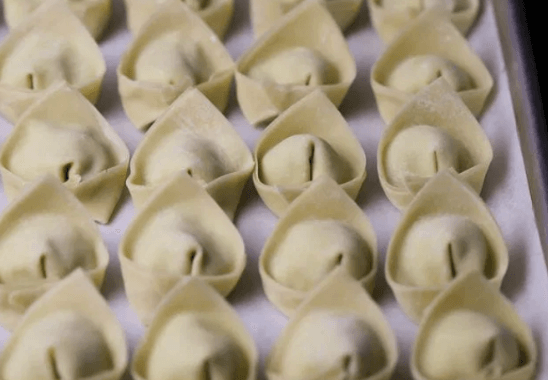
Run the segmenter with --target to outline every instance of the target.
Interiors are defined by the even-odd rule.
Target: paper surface
[[[479,18],[468,37],[473,48],[484,61],[495,80],[495,86],[480,121],[493,146],[494,158],[487,175],[482,195],[500,226],[510,254],[509,268],[501,290],[514,304],[519,314],[532,328],[539,350],[539,361],[536,379],[548,379],[548,364],[544,359],[548,352],[548,329],[546,323],[548,312],[548,275],[536,225],[513,111],[509,87],[491,2],[484,0]],[[373,297],[380,305],[397,336],[400,354],[393,379],[411,379],[409,364],[410,355],[417,328],[402,312],[384,278],[384,257],[392,233],[401,215],[399,211],[389,203],[380,186],[376,169],[376,151],[384,125],[377,111],[369,80],[370,69],[384,48],[370,22],[365,3],[356,21],[345,34],[358,66],[358,75],[340,109],[364,148],[367,158],[367,177],[357,202],[370,219],[377,234],[381,261]],[[252,184],[248,181],[235,222],[244,239],[248,260],[243,276],[228,300],[234,306],[257,343],[260,354],[260,366],[258,379],[264,379],[264,359],[288,320],[265,299],[258,271],[258,260],[263,244],[273,229],[277,220],[263,204]],[[120,56],[128,46],[131,36],[126,27],[125,14],[121,0],[113,0],[113,17],[100,46],[107,62],[107,71],[101,96],[97,106],[133,152],[144,135],[132,126],[123,112],[117,90],[116,69]],[[102,292],[125,329],[131,353],[143,334],[143,329],[134,312],[130,309],[124,292],[117,252],[119,242],[135,212],[126,188],[110,224],[99,227],[111,256]],[[235,0],[235,17],[225,40],[229,52],[235,60],[253,44],[247,0]],[[252,150],[261,131],[250,126],[241,114],[233,90],[226,115]],[[0,142],[4,141],[13,126],[0,119]],[[0,16],[0,41],[4,39],[8,28]],[[0,328],[0,347],[4,346],[10,334]],[[4,194],[0,189],[0,210],[4,209],[7,203]],[[127,373],[123,380],[132,379]]]

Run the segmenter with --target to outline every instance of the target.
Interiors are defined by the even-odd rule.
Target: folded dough
[[[338,379],[359,380],[385,380],[390,379],[396,365],[398,353],[395,337],[379,308],[356,280],[350,276],[343,270],[337,270],[332,273],[322,282],[315,289],[297,309],[275,344],[266,360],[266,375],[269,380],[334,380]]]
[[[492,380],[527,380],[533,378],[537,357],[537,349],[530,329],[521,319],[511,304],[480,272],[472,271],[455,279],[448,288],[441,293],[427,310],[419,329],[412,353],[411,364],[414,379],[419,380],[487,379]]]
[[[65,379],[81,380],[90,378],[101,380],[117,380],[121,378],[127,364],[127,349],[123,329],[109,308],[106,302],[81,270],[77,270],[40,298],[28,311],[6,345],[0,359],[0,378],[7,380]]]
[[[480,194],[485,176],[493,157],[491,144],[477,121],[448,83],[443,78],[439,78],[422,90],[407,103],[399,114],[386,128],[378,146],[377,159],[377,166],[380,182],[387,197],[397,207],[404,210],[428,180],[439,171],[451,168],[456,172],[460,180],[472,186]]]
[[[47,173],[57,177],[84,204],[95,220],[104,223],[108,222],[121,194],[129,162],[129,152],[125,144],[103,117],[81,94],[65,85],[61,84],[48,89],[27,111],[19,120],[0,151],[0,168],[6,193],[9,199],[13,199],[27,183]]]
[[[340,113],[323,92],[317,90],[297,102],[285,111],[265,129],[257,143],[254,154],[256,163],[253,180],[259,194],[269,209],[278,216],[282,215],[293,200],[305,190],[317,178],[326,175],[336,180],[351,198],[356,198],[366,176],[366,157],[359,142]]]
[[[405,211],[391,239],[387,253],[385,271],[386,278],[404,312],[416,323],[420,322],[428,306],[436,296],[446,288],[452,279],[470,271],[479,271],[487,278],[494,288],[499,288],[508,266],[508,251],[499,227],[485,204],[473,189],[463,183],[449,169],[440,172],[426,183]]]
[[[229,122],[201,92],[196,89],[190,89],[184,92],[150,129],[134,153],[130,166],[130,174],[127,180],[127,185],[136,207],[140,209],[153,192],[157,188],[168,180],[177,172],[184,171],[206,188],[211,195],[225,211],[229,217],[233,218],[245,184],[252,172],[254,165],[253,158],[249,149]]]
[[[132,375],[135,380],[167,380],[183,378],[190,380],[208,379],[225,380],[251,380],[256,378],[258,355],[254,342],[236,313],[224,299],[212,288],[197,278],[183,279],[172,289],[160,304],[155,312],[150,326],[135,352],[131,368]]]
[[[450,22],[448,12],[442,7],[432,7],[420,15],[400,34],[393,40],[373,67],[371,73],[371,83],[381,117],[386,123],[390,123],[403,107],[421,87],[430,84],[439,77],[445,78],[475,116],[479,115],[493,86],[493,79],[482,61],[469,46],[466,40]]]
[[[199,15],[202,19],[216,34],[221,39],[223,39],[230,25],[233,16],[234,8],[234,0],[182,0],[191,10]],[[137,34],[142,26],[148,22],[154,12],[165,3],[172,0],[124,0],[127,14],[127,21],[128,27],[133,34]]]
[[[227,104],[230,87],[234,73],[234,63],[228,52],[220,40],[194,12],[182,2],[170,0],[158,7],[147,22],[139,32],[122,57],[117,71],[119,90],[123,107],[128,117],[137,128],[144,131],[189,87],[198,87],[216,107],[223,111]]]
[[[255,38],[258,38],[272,27],[282,17],[304,0],[276,0],[272,1],[266,0],[250,0],[250,13],[253,30]],[[324,4],[338,25],[343,30],[350,26],[356,18],[362,5],[362,0],[325,0]]]
[[[381,38],[386,44],[393,40],[419,15],[430,8],[437,6],[445,6],[450,13],[450,20],[462,34],[466,34],[474,22],[479,12],[480,0],[369,0],[367,1],[373,25]]]
[[[0,324],[9,329],[13,329],[31,304],[55,284],[78,268],[82,268],[93,280],[97,288],[101,286],[109,259],[109,255],[96,226],[84,207],[80,203],[60,182],[51,176],[45,176],[32,183],[5,209],[0,218]]]
[[[317,0],[305,0],[291,11],[279,19],[239,60],[237,64],[236,80],[238,101],[244,115],[251,124],[255,125],[271,121],[290,106],[316,89],[323,91],[335,106],[339,106],[356,76],[356,64],[345,39],[337,25],[325,7]]]
[[[203,188],[185,172],[174,173],[170,180],[156,190],[129,226],[119,246],[119,254],[124,282],[128,300],[144,324],[149,324],[154,310],[168,291],[182,278],[197,277],[208,283],[224,296],[228,295],[236,285],[244,269],[246,259],[243,241],[238,231],[224,212]]]
[[[362,211],[348,195],[331,179],[325,176],[318,179],[294,201],[280,220],[265,244],[259,260],[259,270],[267,298],[286,315],[291,315],[307,295],[332,272],[338,268],[342,268],[359,281],[361,286],[371,292],[373,288],[378,264],[378,255],[376,245],[376,235],[369,221]]]
[[[85,25],[87,29],[96,40],[100,38],[107,25],[111,15],[111,0],[62,0],[67,3],[71,10],[81,21]],[[4,11],[6,22],[10,28],[14,28],[22,22],[43,4],[47,3],[47,0],[4,0]]]
[[[99,97],[102,81],[106,71],[105,61],[99,48],[86,29],[64,1],[53,1],[43,5],[12,30],[0,47],[0,113],[14,124],[24,112],[49,88],[59,83],[64,83],[81,92],[90,102],[95,103]]]

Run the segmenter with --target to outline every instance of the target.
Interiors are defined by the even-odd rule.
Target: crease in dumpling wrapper
[[[338,107],[344,98],[357,73],[356,64],[344,36],[328,11],[318,0],[306,0],[282,17],[265,33],[260,37],[248,51],[244,53],[237,63],[236,76],[236,89],[238,101],[243,114],[250,124],[255,125],[271,121],[293,104],[318,88],[324,92],[333,104]],[[281,84],[271,81],[253,79],[249,75],[249,71],[258,64],[278,54],[293,48],[307,48],[312,50],[334,68],[338,77],[336,81],[316,86]]]
[[[34,89],[35,86],[50,87],[57,83],[62,82],[79,91],[92,103],[96,103],[99,97],[104,76],[106,72],[106,64],[97,44],[81,22],[63,1],[53,1],[43,5],[9,33],[0,46],[0,112],[8,121],[15,123],[26,110],[43,95],[46,89]]]
[[[340,185],[351,199],[356,199],[366,177],[366,157],[362,147],[342,115],[322,91],[316,90],[286,110],[263,131],[256,145],[254,153],[255,167],[253,174],[253,182],[261,198],[272,212],[278,216],[283,215],[292,202],[310,186],[311,180],[299,186],[279,186],[265,183],[261,174],[263,158],[270,150],[288,138],[296,135],[307,134],[317,137],[325,141],[342,159],[346,167],[344,175],[349,179]]]
[[[202,279],[218,291],[221,295],[226,296],[231,292],[239,280],[246,264],[246,258],[243,240],[235,226],[206,190],[184,172],[176,173],[169,181],[156,190],[131,223],[122,239],[119,249],[119,255],[127,298],[141,320],[146,326],[150,321],[154,310],[161,300],[176,283],[183,278],[194,277]],[[143,243],[147,248],[139,254],[149,258],[163,253],[162,241],[166,241],[172,247],[168,240],[174,233],[177,237],[181,234],[192,235],[205,251],[205,262],[217,263],[221,262],[221,273],[204,273],[186,274],[157,269],[135,262],[135,255],[138,249],[144,250]]]
[[[127,346],[123,329],[121,325],[105,300],[84,272],[80,268],[57,284],[35,302],[28,310],[6,344],[0,358],[0,372],[3,376],[19,345],[30,337],[24,335],[28,330],[54,314],[61,313],[69,313],[80,317],[99,331],[109,352],[111,363],[111,369],[94,375],[92,379],[103,380],[120,380],[126,368],[128,359]],[[29,357],[23,362],[16,365],[22,366],[29,366]],[[38,340],[32,342],[33,346],[41,343]],[[63,357],[56,357],[56,361],[63,361]],[[84,344],[88,342],[83,341],[78,343]]]
[[[276,23],[278,19],[282,17],[296,6],[302,2],[302,0],[250,0],[250,15],[255,38],[258,38],[270,29]],[[363,0],[325,0],[324,4],[341,29],[344,30],[352,24],[356,18],[362,5]]]
[[[107,26],[112,12],[112,0],[83,0],[79,1],[63,0],[67,3],[72,11],[82,22],[90,33],[95,39],[99,39]],[[5,0],[3,3],[6,22],[10,28],[14,28],[22,22],[40,6],[40,5],[52,0]]]
[[[298,357],[298,353],[286,352],[295,334],[308,317],[314,314],[323,313],[347,319],[354,318],[370,328],[375,335],[381,346],[385,363],[373,374],[360,379],[365,380],[389,380],[394,372],[398,357],[398,348],[395,336],[381,310],[368,293],[363,289],[361,284],[342,270],[335,270],[319,284],[313,290],[296,310],[286,326],[282,331],[266,359],[265,368],[266,375],[269,380],[277,380],[294,379],[285,372],[284,363],[284,355],[292,354]],[[309,341],[303,349],[303,355],[314,348],[329,350],[329,345],[320,345],[322,341],[321,336],[327,333],[318,327],[317,342]],[[337,380],[345,378],[339,374],[319,374],[307,373],[309,379]],[[327,354],[323,360],[330,360],[331,356]],[[332,363],[336,366],[343,366],[342,364]],[[361,357],[365,362],[368,357]],[[325,363],[317,363],[317,367]],[[378,363],[368,363],[373,366]],[[310,372],[314,370],[307,367]],[[336,344],[338,340],[331,343]],[[343,355],[349,353],[339,353]]]
[[[457,92],[474,116],[480,115],[494,83],[493,79],[483,62],[472,49],[467,41],[449,20],[448,11],[440,6],[428,9],[418,17],[391,42],[374,65],[371,71],[371,83],[379,112],[386,124],[390,123],[408,101],[412,98],[413,94],[401,91],[387,86],[387,80],[392,71],[409,57],[420,55],[434,55],[448,60],[469,75],[473,84],[472,88]]]
[[[428,181],[430,177],[420,177],[410,173],[406,176],[404,186],[392,182],[387,171],[387,152],[395,137],[400,133],[412,127],[422,125],[433,126],[452,137],[460,146],[468,161],[466,168],[457,173],[455,168],[451,168],[459,179],[469,185],[480,195],[486,174],[493,157],[493,151],[490,143],[481,126],[460,98],[450,87],[444,79],[440,78],[433,82],[422,90],[406,104],[384,131],[379,144],[377,154],[377,169],[383,190],[392,204],[400,209],[404,209]]]
[[[45,176],[28,185],[19,197],[9,204],[0,217],[0,258],[10,256],[17,261],[18,257],[23,256],[22,252],[7,251],[6,243],[13,234],[24,229],[32,218],[52,216],[64,218],[89,240],[93,245],[94,267],[86,268],[85,272],[93,281],[98,289],[102,284],[109,259],[109,255],[98,230],[89,213],[77,199],[57,180],[50,176]],[[0,282],[0,324],[6,328],[11,329],[15,328],[28,308],[43,294],[62,280],[52,278],[20,283]],[[3,261],[1,265],[6,269],[7,263]],[[24,247],[26,242],[18,241]],[[42,237],[48,242],[48,236]],[[28,236],[29,240],[37,237]]]
[[[519,366],[506,372],[499,376],[490,375],[485,373],[476,375],[473,380],[528,380],[534,376],[538,358],[537,346],[530,327],[523,321],[510,301],[490,282],[486,280],[482,274],[474,270],[458,277],[441,293],[437,297],[425,311],[424,317],[420,324],[416,339],[413,347],[410,366],[415,380],[438,380],[425,375],[420,363],[434,326],[445,317],[449,316],[453,313],[463,310],[475,312],[489,318],[504,328],[517,340],[520,350],[520,362]]]
[[[230,123],[216,107],[197,89],[187,89],[155,123],[149,130],[135,152],[130,164],[130,174],[127,180],[127,186],[137,209],[141,209],[146,201],[157,188],[167,181],[168,177],[158,181],[151,182],[147,180],[148,167],[154,164],[152,155],[158,163],[165,162],[165,167],[171,162],[173,175],[177,171],[192,170],[192,164],[187,168],[177,166],[173,159],[169,158],[168,146],[173,145],[174,141],[178,142],[176,152],[181,152],[191,139],[196,142],[196,146],[191,148],[204,153],[198,158],[205,161],[198,162],[194,165],[214,166],[214,163],[206,161],[216,158],[223,167],[220,175],[210,180],[206,178],[195,178],[200,180],[205,188],[227,214],[233,220],[244,187],[254,167],[254,161],[249,149]],[[194,170],[193,177],[201,174]],[[216,153],[216,157],[212,157],[211,153]],[[189,155],[193,152],[185,152]]]
[[[222,40],[230,26],[233,17],[234,7],[234,0],[212,0],[202,1],[198,0],[197,3],[203,3],[207,5],[196,12],[203,20],[216,34]],[[149,20],[151,16],[166,0],[124,0],[127,14],[127,22],[129,30],[134,34],[137,34],[142,26]]]
[[[197,87],[221,112],[225,109],[228,102],[229,93],[234,73],[234,62],[226,49],[215,33],[186,5],[178,1],[171,0],[159,6],[139,31],[122,57],[117,70],[118,84],[123,108],[133,125],[140,130],[144,131],[167,110],[170,105],[189,87]],[[136,75],[137,64],[145,51],[159,44],[166,43],[163,39],[172,34],[180,35],[176,40],[186,50],[177,53],[185,62],[195,76],[207,76],[207,78],[198,78],[194,84],[191,80],[164,83],[161,81],[139,80]],[[145,63],[140,72],[151,73],[162,69],[154,66],[159,63]],[[164,52],[179,49],[179,45],[172,48],[162,47]],[[166,57],[161,63],[169,61]],[[189,51],[193,52],[191,56],[187,55]]]
[[[64,84],[60,84],[49,89],[22,115],[0,150],[0,169],[6,194],[9,200],[15,198],[27,183],[31,182],[35,177],[49,172],[57,176],[63,174],[65,178],[58,177],[65,185],[84,205],[95,220],[102,223],[108,222],[121,195],[129,162],[129,152],[125,144],[106,120],[84,96]],[[69,173],[78,166],[83,170],[104,155],[105,167],[83,175]],[[58,136],[80,135],[71,140],[74,143],[85,137],[89,140],[82,140],[81,152],[72,146],[64,146]],[[59,160],[63,163],[52,163],[51,167],[41,166],[48,162],[46,156],[59,154]],[[40,144],[42,138],[46,144],[56,143],[61,144],[51,151],[48,145]],[[63,148],[73,152],[66,158],[62,157]],[[63,135],[59,135],[56,127],[61,127]],[[42,169],[32,170],[32,174],[27,172],[33,167]],[[38,143],[39,147],[29,148]],[[42,137],[36,133],[47,134]],[[92,141],[97,145],[89,145]],[[65,168],[57,165],[67,165]],[[17,161],[13,162],[15,156]]]
[[[462,182],[450,169],[440,172],[429,180],[405,210],[399,223],[392,236],[388,247],[385,266],[385,275],[388,283],[395,295],[397,301],[402,309],[409,318],[417,324],[421,321],[427,307],[448,285],[416,286],[403,283],[397,274],[400,265],[402,248],[410,230],[417,222],[435,217],[456,216],[466,218],[476,225],[483,234],[487,245],[487,254],[483,274],[496,289],[500,288],[504,276],[507,270],[509,261],[508,250],[499,227],[486,205],[473,188]]]
[[[225,333],[240,350],[248,368],[247,375],[241,380],[253,380],[257,377],[258,357],[258,352],[254,341],[236,312],[226,300],[204,281],[197,278],[186,278],[179,281],[167,294],[155,310],[150,324],[145,334],[136,349],[131,365],[131,374],[135,380],[148,380],[148,376],[150,359],[153,352],[159,336],[169,323],[180,315],[194,318],[198,321],[205,321],[216,328],[215,331]],[[181,373],[182,378],[193,375]],[[179,339],[186,339],[182,335]],[[215,358],[208,358],[205,360],[212,360]]]
[[[259,271],[266,296],[276,307],[286,315],[292,316],[301,303],[306,299],[312,290],[307,291],[297,290],[283,284],[272,276],[272,262],[276,255],[281,243],[286,239],[292,228],[304,222],[335,222],[352,230],[361,238],[367,247],[368,252],[362,252],[371,256],[371,267],[357,282],[364,289],[371,293],[374,287],[378,264],[377,238],[374,230],[368,218],[356,204],[342,189],[337,183],[325,175],[318,179],[294,201],[283,216],[278,222],[274,230],[265,243],[259,259]]]
[[[398,2],[402,2],[402,0],[367,0],[369,10],[373,26],[384,43],[389,43],[397,37],[401,32],[408,25],[425,10],[424,5],[420,4],[420,0],[415,2],[406,0],[409,4],[409,8],[398,8],[392,9],[383,7],[381,3]],[[450,20],[463,35],[466,35],[476,19],[479,12],[480,4],[480,0],[468,0],[466,3],[466,8],[450,12]],[[438,1],[440,4],[444,1]]]

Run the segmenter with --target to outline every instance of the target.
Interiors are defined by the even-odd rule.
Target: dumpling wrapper
[[[198,277],[214,287],[221,295],[228,296],[239,280],[246,264],[246,258],[243,240],[238,231],[224,212],[203,188],[186,173],[182,172],[176,174],[154,193],[130,224],[119,246],[119,255],[126,293],[131,306],[145,325],[150,323],[154,310],[165,295],[181,278]]]
[[[250,15],[255,38],[258,38],[272,27],[282,17],[304,0],[276,0],[272,1],[266,0],[250,0]],[[326,7],[341,29],[344,30],[352,24],[358,15],[363,0],[325,0]]]
[[[442,377],[461,374],[462,378],[471,378],[480,380],[527,380],[533,378],[538,357],[537,348],[531,330],[517,313],[510,301],[503,296],[481,273],[474,271],[458,277],[436,298],[425,312],[425,316],[420,325],[411,356],[411,369],[415,380],[444,380]],[[462,328],[461,322],[469,323],[466,328]],[[447,338],[451,343],[446,346]],[[516,353],[516,341],[519,351]]]
[[[259,271],[266,296],[282,313],[290,316],[318,283],[337,268],[342,267],[356,278],[360,285],[369,292],[373,291],[378,264],[378,256],[376,235],[369,220],[363,212],[334,181],[327,177],[323,177],[316,180],[287,210],[264,245],[259,261]],[[292,244],[299,253],[292,262]]]
[[[99,97],[102,83],[106,70],[104,58],[96,42],[64,1],[54,1],[43,5],[9,33],[0,46],[0,112],[10,123],[15,123],[27,109],[43,95],[46,90],[59,83],[65,83],[81,93],[92,103],[96,103]]]
[[[213,30],[220,39],[223,39],[229,27],[233,17],[234,7],[234,0],[181,0],[202,18],[205,23]],[[148,21],[153,13],[164,3],[170,0],[125,0],[125,7],[127,14],[127,22],[129,30],[134,34],[137,34],[142,26]]]
[[[312,181],[323,175],[327,175],[336,180],[351,198],[356,198],[366,177],[366,158],[362,147],[340,112],[321,91],[317,90],[297,102],[285,111],[265,129],[255,147],[254,156],[256,164],[253,176],[253,182],[260,196],[270,210],[278,216],[282,215],[293,201],[297,197],[311,185]]]
[[[296,102],[315,90],[320,89],[338,108],[356,76],[356,64],[343,34],[325,7],[316,0],[306,0],[277,21],[237,62],[236,81],[236,88],[239,105],[248,122],[255,125],[271,121]],[[313,76],[318,85],[306,85]]]
[[[117,380],[121,378],[127,365],[128,355],[123,329],[106,302],[82,270],[77,270],[50,290],[31,306],[5,346],[0,358],[0,378],[7,380],[18,380],[53,379],[58,378],[80,380],[88,379],[93,375],[93,380]]]
[[[194,277],[180,280],[161,302],[155,312],[151,323],[135,352],[131,366],[131,372],[134,380],[167,380],[178,378],[193,380],[208,378],[219,380],[253,380],[257,377],[258,355],[254,341],[235,311],[216,291],[205,282]]]
[[[266,359],[265,368],[266,375],[269,380],[336,380],[340,379],[357,380],[386,380],[390,379],[397,363],[398,349],[395,336],[378,306],[360,284],[343,270],[336,270],[317,286],[296,310]]]
[[[82,94],[62,84],[48,90],[23,114],[0,150],[0,170],[6,195],[10,200],[16,197],[25,185],[44,174],[49,173],[59,179],[84,205],[95,220],[104,223],[108,222],[121,195],[129,162],[129,152],[125,144],[95,107]]]
[[[108,24],[112,11],[112,7],[111,0],[65,0],[74,14],[80,19],[90,33],[95,39],[99,39]],[[50,0],[6,0],[3,2],[5,19],[7,24],[10,28],[14,28],[24,20],[43,4]]]
[[[133,125],[144,132],[188,87],[197,87],[222,112],[226,107],[234,71],[234,62],[226,49],[215,33],[187,6],[180,1],[170,0],[161,5],[140,30],[122,57],[117,69],[118,83],[123,108]]]
[[[447,6],[450,13],[450,20],[463,35],[466,35],[468,31],[478,16],[480,4],[480,0],[467,0],[463,1],[459,0],[367,0],[372,23],[380,37],[386,44],[393,40],[418,16],[431,7],[439,4]]]
[[[468,75],[473,86],[457,92],[460,97],[473,114],[477,116],[481,113],[487,97],[493,86],[493,78],[482,61],[471,48],[466,40],[450,21],[448,12],[442,7],[432,7],[418,17],[394,39],[371,69],[371,83],[381,117],[387,124],[391,122],[409,100],[413,97],[414,93],[398,90],[401,86],[389,86],[388,81],[393,72],[402,64],[409,65],[408,59],[413,59],[418,56],[435,56],[447,61],[445,64],[423,62],[421,67],[429,66],[429,71],[421,72],[425,80],[433,81],[440,76],[445,75],[444,70],[453,71],[452,64]],[[415,72],[406,77],[414,78]],[[424,85],[431,83],[427,81]]]
[[[416,323],[420,322],[426,309],[436,296],[449,286],[449,281],[464,272],[474,269],[480,270],[493,286],[499,289],[508,267],[508,251],[498,224],[483,201],[471,187],[461,182],[450,169],[437,174],[421,189],[405,211],[390,241],[386,256],[385,275],[398,303],[409,318]],[[411,281],[414,278],[423,278],[430,286]],[[439,256],[435,256],[438,251],[425,253],[427,247],[439,248]],[[480,241],[482,234],[485,242]],[[452,233],[452,227],[458,228]],[[440,229],[434,232],[435,227]]]
[[[488,168],[493,158],[493,151],[490,143],[481,126],[458,96],[450,87],[445,80],[440,78],[425,88],[408,102],[392,122],[387,126],[379,143],[377,154],[377,169],[383,190],[393,205],[400,209],[404,209],[411,202],[418,192],[430,178],[438,172],[451,167],[458,173],[458,178],[469,185],[480,195]]]
[[[198,89],[190,89],[184,92],[149,130],[135,152],[130,164],[130,174],[127,180],[127,186],[137,209],[141,209],[146,201],[156,189],[171,178],[176,172],[183,171],[188,173],[201,184],[225,211],[229,217],[233,219],[244,187],[254,167],[254,161],[249,149],[230,123]]]
[[[19,197],[9,204],[0,217],[0,323],[3,327],[13,330],[29,307],[38,298],[77,268],[83,268],[98,288],[101,286],[109,259],[109,255],[97,227],[84,207],[59,181],[50,176],[44,176],[24,189]]]

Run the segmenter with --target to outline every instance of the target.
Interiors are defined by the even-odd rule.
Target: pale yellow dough
[[[57,180],[51,176],[45,176],[32,183],[5,209],[0,218],[0,324],[10,330],[16,327],[23,315],[36,299],[65,277],[78,268],[85,270],[97,287],[101,286],[109,259],[109,255],[95,224],[86,210],[74,196]]]
[[[317,89],[325,93],[332,103],[338,107],[356,76],[356,65],[347,43],[336,23],[319,0],[307,0],[296,6],[291,12],[279,19],[274,26],[261,36],[247,52],[242,55],[237,64],[236,79],[238,101],[244,115],[251,124],[256,125],[269,122],[299,100]]]
[[[350,197],[356,198],[366,176],[366,157],[359,142],[338,110],[321,91],[316,90],[286,110],[265,129],[256,145],[254,154],[256,163],[253,180],[259,194],[270,210],[278,216],[282,215],[295,198],[301,194],[315,180],[325,175],[330,177],[340,184]]]
[[[450,168],[456,172],[460,180],[472,186],[479,195],[481,191],[485,176],[493,157],[492,147],[481,126],[449,84],[443,78],[439,78],[422,90],[407,103],[395,119],[387,126],[378,145],[377,166],[381,185],[391,203],[400,209],[405,209],[428,180],[438,172]]]
[[[106,27],[111,16],[112,0],[60,0],[67,3],[72,12],[80,19],[90,33],[95,39],[99,39]],[[6,22],[11,29],[20,24],[43,4],[50,0],[4,0],[3,4]]]
[[[231,124],[201,92],[196,89],[189,89],[178,98],[175,102],[150,129],[134,153],[130,166],[130,174],[126,183],[136,207],[141,209],[154,190],[166,182],[177,172],[185,172],[204,187],[232,219],[239,203],[243,188],[254,167],[254,162],[251,153]]]
[[[246,259],[243,241],[238,231],[224,212],[210,196],[203,187],[184,172],[176,173],[153,194],[129,226],[120,244],[119,255],[126,292],[129,302],[144,324],[148,325],[157,306],[178,281],[192,277],[200,278],[211,285],[223,296],[228,295],[236,285],[244,269]]]
[[[357,380],[390,380],[397,361],[398,352],[395,337],[379,308],[356,280],[343,270],[337,270],[332,273],[314,289],[298,308],[285,327],[266,360],[266,375],[269,380],[336,380],[340,379]]]
[[[361,286],[371,292],[373,288],[378,264],[378,255],[376,245],[376,235],[368,219],[354,202],[332,179],[324,176],[315,181],[292,204],[277,225],[265,244],[259,260],[259,270],[267,298],[286,315],[291,315],[307,295],[331,273],[340,268],[359,281]]]
[[[227,105],[229,92],[234,73],[234,63],[225,47],[212,30],[187,6],[183,2],[171,0],[159,6],[136,36],[122,57],[117,71],[119,90],[123,107],[129,119],[138,130],[146,131],[155,120],[188,88],[197,87],[222,112]]]
[[[446,289],[450,281],[462,274],[472,271],[479,271],[487,278],[494,288],[499,288],[508,267],[508,251],[499,227],[485,204],[472,188],[462,183],[451,170],[445,170],[437,174],[421,189],[405,211],[391,239],[387,253],[385,272],[387,280],[404,312],[416,323],[420,322],[428,306],[439,293]]]
[[[449,13],[442,7],[431,7],[418,17],[400,34],[388,46],[371,70],[371,83],[379,112],[386,123],[390,123],[413,96],[422,86],[430,84],[438,77],[444,77],[474,115],[478,116],[484,108],[485,101],[493,86],[493,78],[482,61],[471,48],[466,40],[450,22]]]
[[[169,380],[182,378],[190,380],[208,379],[223,380],[252,380],[256,378],[258,356],[254,341],[233,309],[215,290],[199,279],[193,278],[182,280],[171,290],[156,310],[150,326],[136,350],[131,368],[132,375],[135,380]]]
[[[47,173],[57,178],[84,204],[94,219],[102,223],[108,222],[121,194],[129,162],[129,152],[124,143],[100,113],[81,94],[65,85],[61,84],[48,89],[19,120],[0,151],[0,168],[7,197],[13,200],[26,184]]]
[[[450,20],[461,33],[465,35],[471,27],[476,19],[479,12],[480,4],[480,0],[367,0],[371,18],[373,25],[383,42],[388,43],[395,39],[416,17],[430,8],[435,7],[444,7],[450,14]]]
[[[106,71],[105,62],[97,44],[79,20],[71,11],[65,1],[53,1],[43,5],[12,30],[0,47],[0,113],[14,124],[30,106],[36,101],[50,88],[60,83],[64,83],[82,93],[90,102],[95,103],[99,97],[102,81]]]
[[[533,378],[537,359],[537,349],[530,329],[521,319],[510,302],[478,271],[471,271],[456,278],[433,302],[426,312],[419,329],[412,352],[411,367],[414,380],[447,380],[466,379],[503,380],[528,380]]]
[[[175,0],[185,4],[194,12],[198,14],[203,21],[211,28],[220,39],[223,39],[232,21],[234,9],[234,0]],[[124,0],[127,14],[127,19],[128,27],[133,34],[137,34],[140,30],[149,20],[154,13],[165,3],[174,0]]]
[[[127,364],[127,349],[123,329],[102,297],[82,271],[78,270],[59,283],[37,301],[28,311],[6,345],[0,357],[0,378],[7,380],[64,379],[82,380],[91,378],[98,380],[117,380],[121,378]]]

